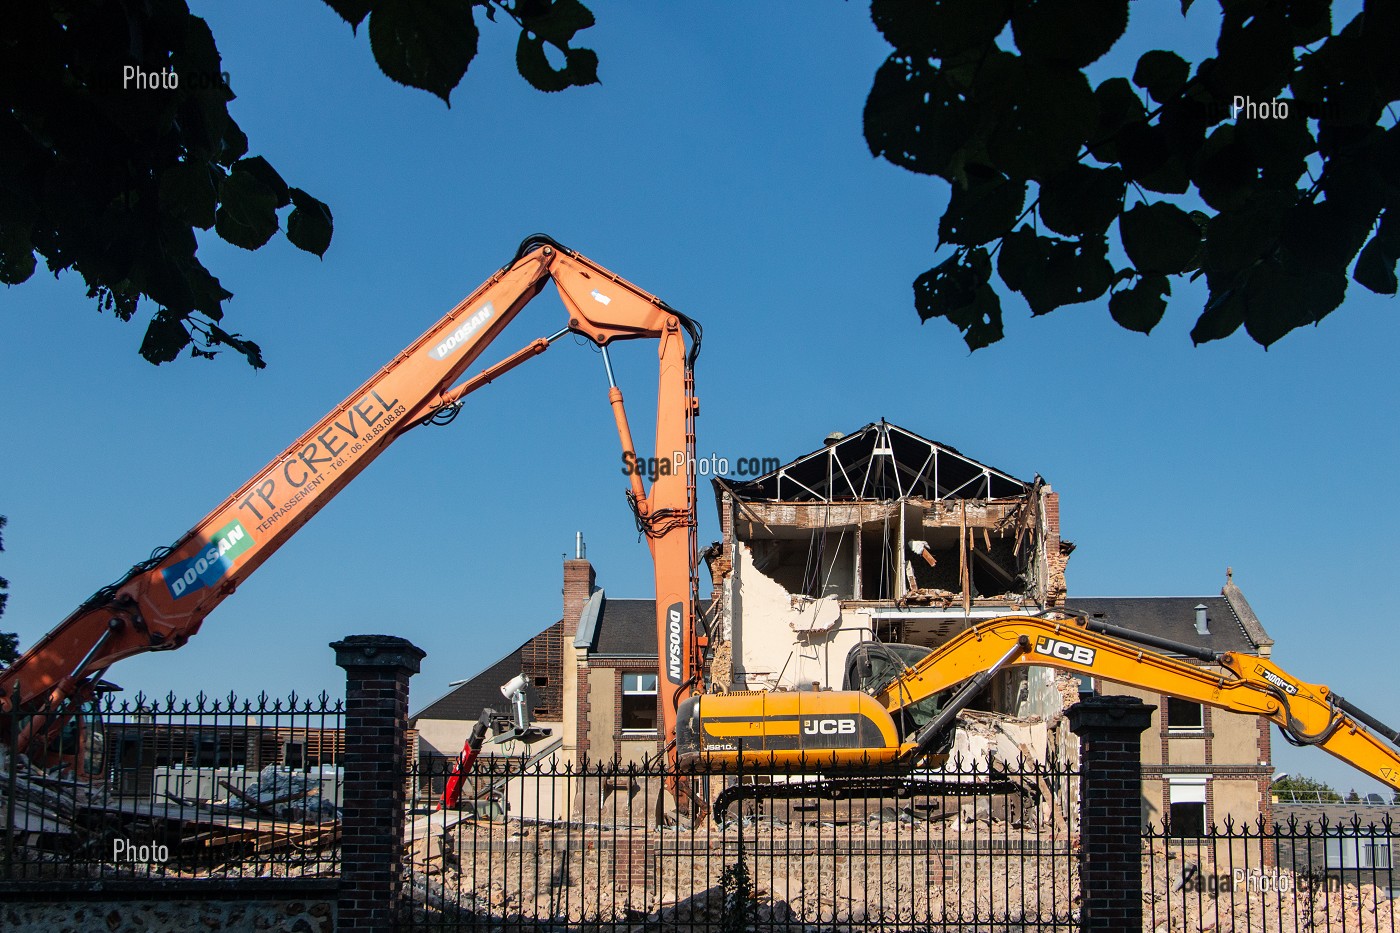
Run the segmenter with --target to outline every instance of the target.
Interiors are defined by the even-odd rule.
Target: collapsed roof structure
[[[1016,612],[1037,612],[1062,605],[1065,595],[1064,569],[1072,546],[1059,538],[1058,497],[1040,477],[1026,481],[966,456],[955,449],[883,420],[846,434],[829,435],[824,446],[751,481],[733,484],[717,479],[713,485],[724,539],[706,551],[719,604],[716,634],[722,643],[711,681],[719,689],[800,689],[841,685],[845,655],[854,644],[870,638],[935,647],[980,619]],[[1059,693],[1044,698],[1059,710]]]

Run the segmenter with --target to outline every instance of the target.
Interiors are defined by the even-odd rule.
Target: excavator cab
[[[875,696],[894,684],[933,651],[929,647],[900,643],[886,643],[875,641],[863,641],[854,646],[847,655],[842,690],[858,691]],[[893,717],[902,739],[912,735],[937,716],[956,691],[949,689],[904,705]]]

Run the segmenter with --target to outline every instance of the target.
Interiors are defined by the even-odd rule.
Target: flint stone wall
[[[150,882],[26,883],[22,888],[13,883],[0,886],[0,929],[17,933],[188,933],[192,931],[264,931],[271,933],[332,933],[335,927],[337,889],[335,880],[322,881],[241,879],[233,881],[175,882],[156,880]]]

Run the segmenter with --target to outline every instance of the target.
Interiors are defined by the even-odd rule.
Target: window
[[[1167,719],[1168,731],[1174,732],[1181,731],[1202,731],[1204,727],[1203,722],[1203,707],[1197,703],[1172,697],[1167,697]]]
[[[1205,835],[1206,825],[1206,786],[1204,778],[1188,778],[1184,779],[1169,780],[1170,805],[1169,822],[1171,835],[1175,837],[1197,837]]]
[[[657,725],[657,674],[623,673],[622,680],[621,728],[625,732],[655,732]]]
[[[282,745],[282,760],[281,764],[294,770],[303,770],[306,766],[305,757],[305,742],[287,738]]]
[[[1339,837],[1327,839],[1325,843],[1326,868],[1355,869],[1388,869],[1392,868],[1391,855],[1391,839],[1386,836],[1371,836],[1363,830],[1356,834],[1341,835],[1338,827]]]

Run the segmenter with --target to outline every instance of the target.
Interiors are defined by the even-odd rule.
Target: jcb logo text
[[[856,724],[853,719],[845,718],[840,719],[832,718],[824,718],[820,719],[808,719],[803,722],[803,733],[809,735],[853,735],[856,731]]]
[[[1053,638],[1042,636],[1037,641],[1034,652],[1085,666],[1092,666],[1097,652],[1090,648],[1061,641]]]

